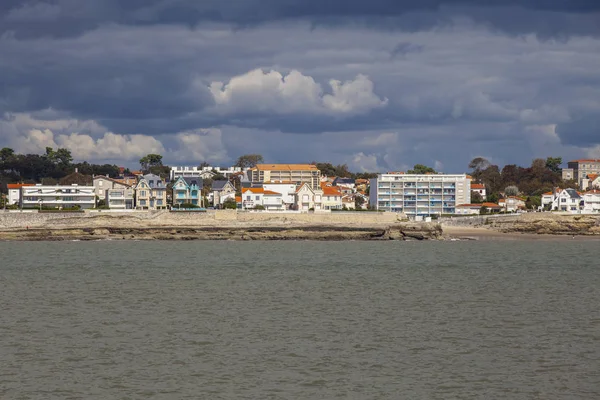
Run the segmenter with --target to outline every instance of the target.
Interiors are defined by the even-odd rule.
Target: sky
[[[269,163],[303,163],[315,161],[348,165],[352,171],[402,171],[419,162],[447,173],[465,172],[470,159],[482,156],[497,164],[529,165],[534,157],[560,156],[565,161],[578,158],[600,158],[600,0],[489,0],[485,2],[470,0],[160,0],[1,0],[0,5],[0,147],[10,147],[22,153],[43,153],[46,146],[69,148],[76,160],[134,166],[147,153],[160,153],[168,165],[231,165],[240,154],[259,153]]]

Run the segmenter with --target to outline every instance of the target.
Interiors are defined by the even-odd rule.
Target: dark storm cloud
[[[595,13],[600,12],[600,2],[593,0],[490,0],[485,2],[474,0],[372,0],[368,1],[360,0],[202,0],[60,0],[32,1],[4,0],[0,5],[0,32],[13,31],[20,37],[51,35],[62,36],[75,35],[107,23],[132,24],[180,24],[191,26],[204,22],[232,23],[241,26],[245,26],[288,19],[306,19],[318,24],[344,24],[350,21],[361,21],[374,28],[415,30],[431,27],[451,20],[456,17],[464,16],[505,31],[518,33],[537,32],[544,36],[578,34],[598,34],[600,30]]]

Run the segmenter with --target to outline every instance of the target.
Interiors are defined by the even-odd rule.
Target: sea
[[[181,241],[0,242],[0,399],[484,399],[600,399],[600,263],[598,242],[550,239],[530,241],[407,242],[387,241],[312,242],[308,241],[233,242]]]

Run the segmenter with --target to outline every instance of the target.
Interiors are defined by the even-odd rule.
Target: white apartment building
[[[584,208],[582,209],[587,212],[600,212],[600,190],[596,189],[583,193]]]
[[[457,205],[471,203],[471,179],[465,174],[448,175],[444,174],[415,174],[389,173],[380,175],[375,179],[371,179],[370,192],[370,202],[376,209],[394,212],[404,212],[410,219],[419,216],[425,216],[447,214],[455,214]]]
[[[321,172],[315,165],[307,164],[259,164],[248,171],[251,182],[291,182],[297,185],[308,183],[313,190],[319,190],[321,181]]]
[[[23,208],[47,207],[58,208],[70,208],[76,206],[80,206],[83,210],[95,207],[95,195],[93,186],[65,185],[44,185],[38,184],[33,186],[25,186],[21,187],[20,206]]]
[[[233,167],[225,168],[208,166],[204,167],[176,166],[171,168],[170,175],[170,181],[175,181],[178,177],[189,178],[194,178],[211,179],[216,174],[220,174],[228,178],[234,174],[239,173],[244,173],[248,170],[240,167]]]

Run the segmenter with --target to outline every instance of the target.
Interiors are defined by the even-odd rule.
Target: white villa
[[[47,207],[58,208],[70,208],[78,206],[82,209],[89,209],[95,207],[95,195],[93,186],[80,186],[75,184],[71,185],[44,185],[39,184],[32,186],[21,186],[20,207],[23,208]]]

